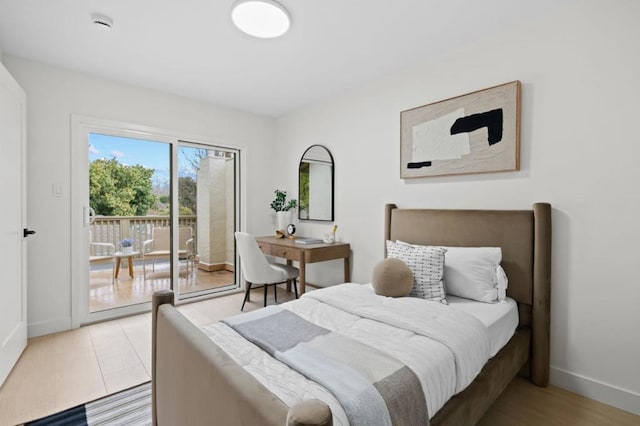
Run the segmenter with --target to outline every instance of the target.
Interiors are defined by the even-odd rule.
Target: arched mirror
[[[304,152],[299,165],[299,220],[334,221],[334,165],[333,158],[329,150],[325,147],[321,145],[312,145]]]

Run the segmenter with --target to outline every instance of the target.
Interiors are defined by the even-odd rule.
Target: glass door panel
[[[179,148],[178,163],[179,243],[179,293],[184,296],[191,297],[235,287],[237,282],[235,271],[236,261],[234,233],[237,227],[237,166],[238,152],[221,148],[181,143]]]
[[[171,189],[171,144],[161,142],[89,132],[89,202],[91,214],[89,229],[89,296],[91,313],[149,302],[157,289],[171,289],[170,235]]]

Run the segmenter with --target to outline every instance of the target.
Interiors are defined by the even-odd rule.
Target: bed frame
[[[392,203],[386,206],[385,239],[400,240],[416,244],[459,246],[498,246],[502,248],[504,268],[509,278],[508,296],[518,301],[519,325],[513,337],[485,366],[470,386],[447,402],[431,421],[431,426],[474,425],[518,373],[525,375],[536,385],[547,386],[549,376],[549,329],[551,258],[551,205],[546,203],[536,203],[531,210],[506,211],[498,210],[456,210],[400,209]],[[197,424],[245,425],[286,425],[290,409],[234,361],[201,331],[174,308],[172,291],[156,292],[153,299],[152,408],[154,425]]]

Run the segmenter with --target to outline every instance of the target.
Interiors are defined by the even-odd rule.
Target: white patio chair
[[[159,259],[170,259],[170,247],[171,243],[170,236],[171,234],[170,227],[152,227],[151,239],[144,241],[142,250],[143,270],[144,279],[146,280],[146,260],[153,260],[152,269],[155,273],[155,262]],[[195,252],[194,247],[193,232],[191,227],[179,227],[179,247],[178,256],[179,260],[187,260],[187,275],[190,276],[189,264],[194,269]]]
[[[116,283],[115,282],[115,245],[111,243],[92,242],[92,234],[90,230],[89,259],[90,265],[97,264],[101,264],[112,263],[112,284]],[[106,250],[107,254],[104,253]]]

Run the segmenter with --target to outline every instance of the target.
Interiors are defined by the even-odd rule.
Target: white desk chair
[[[277,284],[284,283],[288,280],[292,280],[296,299],[297,297],[297,285],[296,280],[299,274],[299,269],[289,265],[275,264],[270,264],[258,245],[254,237],[248,233],[240,232],[235,232],[235,236],[240,257],[241,265],[245,280],[247,281],[247,287],[241,310],[242,311],[249,296],[250,291],[253,284],[262,284],[264,288],[264,306],[267,306],[267,288],[270,284],[274,286],[274,296],[277,304]]]

